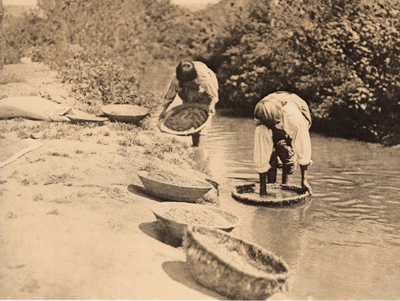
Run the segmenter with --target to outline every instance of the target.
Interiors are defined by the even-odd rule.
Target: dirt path
[[[140,188],[141,183],[136,175],[137,171],[150,162],[163,164],[183,159],[173,152],[161,160],[150,155],[149,148],[155,147],[152,142],[158,134],[153,129],[129,136],[130,132],[106,124],[102,126],[83,126],[20,119],[0,121],[1,139],[35,136],[43,143],[41,147],[28,153],[0,169],[0,299],[205,299],[224,298],[195,284],[185,264],[185,257],[182,248],[170,245],[161,234],[150,207],[158,201],[145,195]],[[57,81],[56,74],[39,63],[7,66],[1,72],[0,98],[21,95],[35,95],[73,105],[77,105],[68,96],[68,88]],[[136,144],[131,144],[132,139],[136,139]]]

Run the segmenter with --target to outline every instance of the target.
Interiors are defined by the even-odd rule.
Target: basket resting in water
[[[258,188],[260,187],[255,184],[250,184],[237,186],[233,189],[231,194],[233,198],[244,203],[269,206],[285,206],[299,203],[303,201],[310,196],[308,192],[304,192],[302,188],[298,186],[283,184],[275,184],[267,184],[267,191],[273,189],[279,189],[283,191],[289,191],[294,193],[295,195],[288,197],[280,198],[276,198],[268,197],[268,195],[260,197]]]
[[[189,226],[186,230],[184,238],[184,246],[186,253],[186,259],[193,277],[196,281],[204,286],[232,299],[253,300],[265,299],[273,294],[282,290],[286,281],[289,276],[289,268],[286,263],[275,255],[264,249],[256,245],[241,240],[219,230],[214,230],[193,226]]]

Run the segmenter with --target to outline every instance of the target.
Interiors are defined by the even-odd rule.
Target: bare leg
[[[200,142],[200,134],[198,133],[196,133],[192,135],[192,145],[195,147],[199,146]]]
[[[288,184],[291,178],[291,175],[284,169],[286,168],[283,168],[282,173],[282,184]]]
[[[267,172],[268,183],[276,183],[277,174],[277,170],[278,169],[271,167]]]
[[[263,172],[265,173],[259,173],[260,185],[260,196],[268,194],[267,193],[266,184],[267,176],[267,172]]]
[[[292,176],[284,172],[282,174],[282,184],[288,184],[290,181],[291,177]]]
[[[270,168],[267,172],[261,173],[259,174],[260,184],[260,196],[268,194],[267,193],[267,187],[266,185],[268,180],[268,183],[275,183],[276,181],[277,168]]]

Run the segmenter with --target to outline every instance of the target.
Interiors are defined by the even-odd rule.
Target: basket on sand
[[[170,202],[166,203],[159,203],[151,207],[154,215],[155,215],[158,222],[167,232],[170,236],[180,242],[182,242],[185,230],[188,225],[195,225],[213,229],[217,228],[229,232],[240,223],[240,218],[236,215],[228,211],[217,208],[218,207],[204,205],[174,202]]]
[[[111,120],[130,123],[137,123],[147,116],[150,113],[148,109],[140,106],[135,105],[121,104],[112,104],[106,105],[101,107],[102,112]]]
[[[284,206],[299,203],[305,200],[309,197],[309,193],[305,192],[301,187],[297,186],[290,185],[284,184],[267,184],[267,195],[263,196],[259,196],[259,185],[253,184],[243,185],[237,186],[233,189],[231,194],[233,198],[244,203],[259,205],[272,206]]]
[[[160,178],[155,172],[139,171],[137,174],[143,185],[148,193],[152,195],[161,199],[173,201],[190,202],[194,202],[201,197],[206,193],[214,187],[205,181],[194,180],[192,181],[178,182],[179,176],[177,175],[167,174],[167,177]]]
[[[186,254],[186,259],[193,277],[200,284],[229,298],[239,300],[254,300],[265,299],[273,294],[283,290],[285,282],[289,276],[289,269],[286,263],[275,255],[259,246],[234,237],[227,233],[219,230],[214,230],[201,227],[189,226],[186,230],[183,243]]]
[[[184,103],[184,104],[174,107],[167,112],[164,117],[159,120],[158,126],[161,132],[167,133],[175,135],[185,136],[194,134],[199,132],[205,128],[211,120],[212,115],[208,113],[208,108],[206,105],[197,103]]]

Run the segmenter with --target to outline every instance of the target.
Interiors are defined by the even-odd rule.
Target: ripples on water
[[[257,182],[259,175],[255,172],[252,158],[254,125],[252,119],[229,118],[217,116],[214,120],[212,127],[204,142],[204,149],[213,178],[221,183],[221,206],[233,211],[241,216],[243,222],[234,232],[239,236],[251,240],[281,256],[290,266],[293,272],[290,282],[290,290],[287,295],[287,299],[398,299],[400,295],[400,260],[400,196],[400,149],[383,147],[376,144],[333,138],[312,134],[314,164],[309,169],[309,180],[315,193],[309,202],[288,208],[271,208],[242,204],[232,199],[230,193],[234,186]],[[300,185],[300,172],[298,168],[291,184]]]

